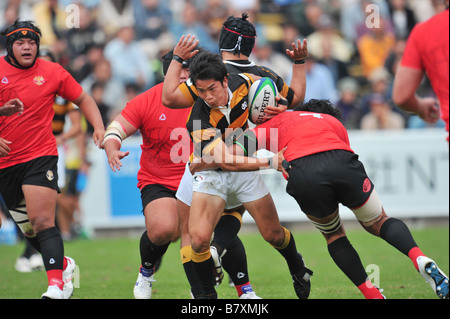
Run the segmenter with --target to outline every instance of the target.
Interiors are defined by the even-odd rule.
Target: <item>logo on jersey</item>
[[[45,83],[45,78],[44,80],[43,76],[36,76],[33,78],[33,82],[37,85],[39,86]]]
[[[242,111],[243,110],[247,109],[248,105],[246,101],[244,101],[241,107],[242,107]]]
[[[54,178],[54,173],[50,170],[49,169],[46,173],[46,176],[49,181],[52,181]]]
[[[8,79],[5,77],[3,77],[1,81],[1,83],[5,84],[9,83]]]
[[[165,121],[167,118],[165,114],[164,113],[162,114],[161,115],[159,118],[160,121]]]
[[[367,193],[368,192],[371,190],[371,183],[369,179],[367,177],[364,181],[363,186],[363,192]]]

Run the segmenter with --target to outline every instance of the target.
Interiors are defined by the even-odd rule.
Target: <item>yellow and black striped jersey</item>
[[[200,98],[197,98],[192,108],[186,125],[189,133],[194,145],[194,155],[199,157],[210,152],[221,138],[225,143],[230,144],[236,136],[236,133],[242,132],[248,128],[248,92],[251,85],[254,81],[250,74],[228,74],[228,80],[229,100],[228,105],[221,108],[212,108]]]

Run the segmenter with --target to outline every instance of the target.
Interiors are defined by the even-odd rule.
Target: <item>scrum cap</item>
[[[19,39],[24,38],[29,38],[35,41],[39,50],[40,39],[41,33],[40,29],[36,26],[30,21],[20,21],[18,18],[14,23],[14,24],[7,28],[3,33],[6,37],[6,42],[7,56],[15,62],[19,66],[20,66],[13,52],[13,43]]]
[[[241,18],[230,16],[224,23],[220,34],[219,43],[220,51],[234,52],[232,53],[236,55],[243,53],[242,54],[249,57],[255,44],[256,34],[255,28],[251,22],[247,21],[248,15],[247,13],[243,13]]]

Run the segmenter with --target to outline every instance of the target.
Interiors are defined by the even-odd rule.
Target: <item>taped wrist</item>
[[[234,142],[237,145],[241,147],[244,151],[244,156],[252,156],[256,153],[257,149],[257,139],[255,135],[252,131],[248,130],[249,131],[246,131],[237,138]]]
[[[108,127],[105,133],[104,137],[103,144],[107,142],[106,141],[110,140],[114,140],[118,142],[121,146],[123,140],[128,137],[122,126],[120,123],[114,120]]]

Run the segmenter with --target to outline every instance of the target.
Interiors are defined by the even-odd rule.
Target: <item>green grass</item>
[[[66,243],[65,248],[66,254],[74,258],[79,268],[79,281],[80,287],[75,289],[73,299],[126,299],[133,298],[132,290],[136,279],[140,262],[138,249],[139,245],[139,238],[114,238],[116,239],[82,240]],[[364,265],[374,264],[379,270],[380,285],[384,290],[384,294],[390,299],[433,299],[437,298],[412,265],[409,259],[380,239],[359,230],[350,230],[347,235],[360,255]],[[323,237],[316,231],[293,232],[299,249],[302,253],[308,266],[314,270],[310,299],[361,299],[362,295],[342,273],[332,261],[328,253]],[[256,233],[247,233],[240,236],[246,248],[251,282],[258,295],[265,299],[296,299],[286,264],[280,255]],[[15,271],[14,264],[17,257],[22,251],[23,244],[12,246],[0,246],[0,299],[37,299],[45,290],[47,285],[45,272],[21,273]],[[179,258],[179,241],[170,246],[163,260],[162,266],[155,276],[157,280],[154,284],[153,299],[190,299],[189,287]],[[435,260],[444,272],[449,273],[449,227],[412,230],[413,235],[424,253]],[[224,282],[218,289],[219,298],[237,299],[235,288],[229,287],[225,278]]]

